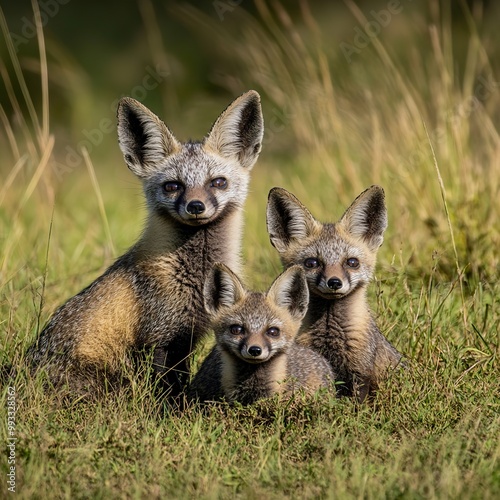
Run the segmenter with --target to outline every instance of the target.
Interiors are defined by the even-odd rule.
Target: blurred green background
[[[246,34],[257,23],[267,35],[278,38],[282,18],[275,8],[278,3],[244,0],[226,0],[202,2],[183,2],[152,0],[98,2],[71,0],[40,0],[40,6],[46,41],[50,84],[50,113],[52,129],[61,139],[56,149],[65,152],[67,147],[74,148],[86,137],[84,131],[97,130],[101,119],[115,120],[116,100],[123,95],[133,95],[155,110],[172,126],[181,138],[200,137],[206,133],[207,125],[230,99],[249,88],[255,88],[263,94],[267,122],[287,120],[285,115],[273,109],[268,100],[274,99],[262,87],[262,75],[252,77],[244,59],[238,56],[240,48],[233,47],[233,39],[248,43]],[[482,10],[480,32],[494,44],[497,40],[497,22],[500,17],[500,6],[497,2],[379,1],[356,1],[359,9],[373,22],[373,13],[386,12],[392,4],[395,13],[391,16],[387,25],[372,30],[400,62],[400,69],[412,73],[411,51],[431,52],[432,48],[427,31],[437,20],[437,11],[449,9],[453,41],[452,54],[458,82],[466,70],[470,30],[464,10]],[[354,95],[361,95],[367,82],[362,67],[376,62],[371,38],[367,44],[358,34],[363,25],[357,21],[347,2],[311,1],[289,1],[279,7],[288,15],[297,35],[313,50],[318,39],[322,37],[322,49],[327,58],[336,92],[347,90]],[[34,102],[40,105],[40,75],[39,54],[31,2],[27,0],[2,2],[2,7]],[[278,148],[285,153],[294,148],[288,140],[269,141],[264,154]],[[347,61],[341,43],[355,45],[356,35],[362,53],[352,53],[352,59]],[[4,83],[0,88],[0,98],[7,115],[12,112]],[[152,89],[141,88],[144,78],[153,72],[156,77]],[[10,70],[6,47],[2,42],[0,52],[6,70]],[[313,30],[303,12],[309,11],[316,24]],[[94,147],[92,153],[98,158],[108,148]],[[421,39],[414,39],[415,27]]]

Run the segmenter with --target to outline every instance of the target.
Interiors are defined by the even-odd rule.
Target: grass
[[[362,189],[375,182],[385,187],[390,219],[369,299],[383,333],[410,359],[410,370],[386,381],[373,404],[359,405],[321,393],[311,400],[270,401],[248,408],[219,406],[165,412],[153,398],[147,378],[138,377],[131,389],[100,402],[63,405],[41,389],[42,378],[28,378],[23,371],[23,354],[55,307],[93,280],[138,237],[145,214],[139,186],[121,161],[114,135],[105,135],[102,147],[82,153],[83,163],[59,179],[53,167],[64,159],[67,133],[49,119],[50,74],[72,69],[46,55],[43,31],[38,29],[40,88],[29,88],[24,79],[25,63],[13,50],[0,67],[9,98],[0,108],[3,185],[0,189],[1,354],[20,370],[7,384],[16,389],[16,490],[23,498],[235,498],[496,498],[500,497],[500,404],[498,393],[500,342],[499,228],[500,198],[500,104],[497,32],[489,28],[479,4],[453,13],[449,3],[405,7],[349,64],[337,46],[342,41],[353,43],[353,26],[363,26],[371,13],[349,1],[344,12],[310,12],[305,5],[291,17],[280,3],[258,1],[251,16],[243,7],[235,9],[224,23],[189,6],[176,7],[172,14],[212,47],[212,57],[233,76],[218,81],[230,91],[223,99],[194,99],[204,110],[205,130],[230,96],[252,87],[262,94],[267,131],[264,150],[254,172],[247,206],[244,251],[248,284],[266,288],[281,268],[265,231],[265,205],[269,189],[277,184],[293,191],[320,220],[335,220]],[[155,58],[168,58],[169,52],[161,47],[152,4],[141,2],[148,32],[154,34]],[[175,132],[185,119],[155,108]],[[333,43],[327,23],[335,13],[343,19]],[[186,101],[187,120],[199,129],[201,120]],[[195,366],[207,351],[207,344],[195,354]],[[0,426],[1,440],[7,442],[7,425]],[[8,389],[2,389],[2,406],[8,405]],[[8,472],[6,460],[1,461],[2,478]],[[8,47],[7,22],[1,20]],[[40,105],[29,96],[41,94]]]

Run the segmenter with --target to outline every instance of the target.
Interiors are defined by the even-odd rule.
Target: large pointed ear
[[[139,102],[131,98],[125,97],[119,101],[117,113],[118,121],[118,132],[119,144],[126,163],[133,173],[141,178],[147,177],[157,170],[165,158],[179,150],[181,146],[167,126],[153,113]]]
[[[276,187],[270,190],[268,198],[267,211],[267,228],[272,245],[280,252],[284,252],[293,240],[300,240],[308,237],[321,227],[304,205],[293,195],[284,189]]]
[[[249,169],[253,167],[261,150],[264,128],[262,113],[259,94],[255,91],[251,90],[234,100],[215,122],[204,142],[206,148],[214,151],[221,156],[238,161],[244,167]]]
[[[360,194],[346,211],[338,223],[349,233],[365,241],[372,250],[376,251],[383,242],[383,235],[388,225],[385,201],[384,190],[379,186],[374,185],[369,188]]]
[[[273,300],[280,307],[286,308],[295,320],[300,321],[303,319],[307,311],[309,302],[309,292],[307,283],[305,273],[302,267],[298,265],[294,265],[289,268],[280,275],[273,283],[266,295]]]
[[[245,289],[240,280],[228,267],[220,263],[216,263],[207,277],[204,286],[204,303],[206,311],[212,315],[218,313],[221,308],[232,306],[244,298],[246,294]]]

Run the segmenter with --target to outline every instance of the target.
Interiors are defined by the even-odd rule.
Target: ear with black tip
[[[388,225],[387,212],[384,191],[380,186],[373,185],[358,196],[344,214],[339,223],[348,233],[365,241],[370,248],[375,251],[383,244],[383,235]]]
[[[221,308],[233,306],[244,298],[246,294],[245,288],[236,274],[231,271],[228,267],[220,263],[216,263],[207,277],[204,286],[204,303],[206,311],[212,315],[217,314]]]
[[[141,178],[147,178],[158,169],[166,158],[180,149],[181,145],[168,128],[158,117],[142,104],[134,99],[126,97],[119,101],[117,113],[118,121],[118,132],[119,144],[127,165],[134,174]]]
[[[309,291],[306,279],[305,273],[302,267],[298,265],[294,265],[289,268],[280,275],[273,283],[266,295],[273,300],[280,307],[286,308],[295,320],[300,321],[303,319],[307,311],[309,302]]]
[[[267,228],[272,245],[280,252],[284,252],[293,241],[306,238],[318,230],[321,226],[302,203],[293,195],[283,188],[274,187],[270,192],[268,197],[267,212]]]
[[[251,169],[255,163],[261,150],[264,128],[262,113],[259,94],[255,91],[251,90],[234,100],[219,117],[214,124],[204,142],[206,148],[215,152],[221,156],[238,161],[242,167]]]

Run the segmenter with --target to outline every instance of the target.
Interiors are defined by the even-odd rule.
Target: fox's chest
[[[213,255],[209,245],[201,239],[183,247],[178,251],[145,263],[142,267],[142,272],[136,283],[136,288],[142,300],[143,321],[139,341],[148,344],[171,342],[175,338],[189,338],[194,341],[204,334],[208,327],[208,321],[203,302],[203,288],[206,277],[216,259],[220,255]]]
[[[334,365],[342,364],[347,357],[347,341],[346,334],[340,322],[330,313],[326,311],[323,315],[307,325],[307,327],[300,336],[304,343],[322,354]]]
[[[236,401],[244,405],[252,404],[261,399],[265,399],[271,397],[273,394],[273,382],[266,370],[254,370],[250,372],[237,373],[232,383],[225,387],[224,390],[226,397],[229,401]]]
[[[351,353],[348,334],[343,323],[336,313],[333,306],[327,303],[324,307],[311,309],[305,319],[303,328],[298,338],[299,343],[311,348],[325,357],[330,364],[337,377],[345,377],[351,365]]]

